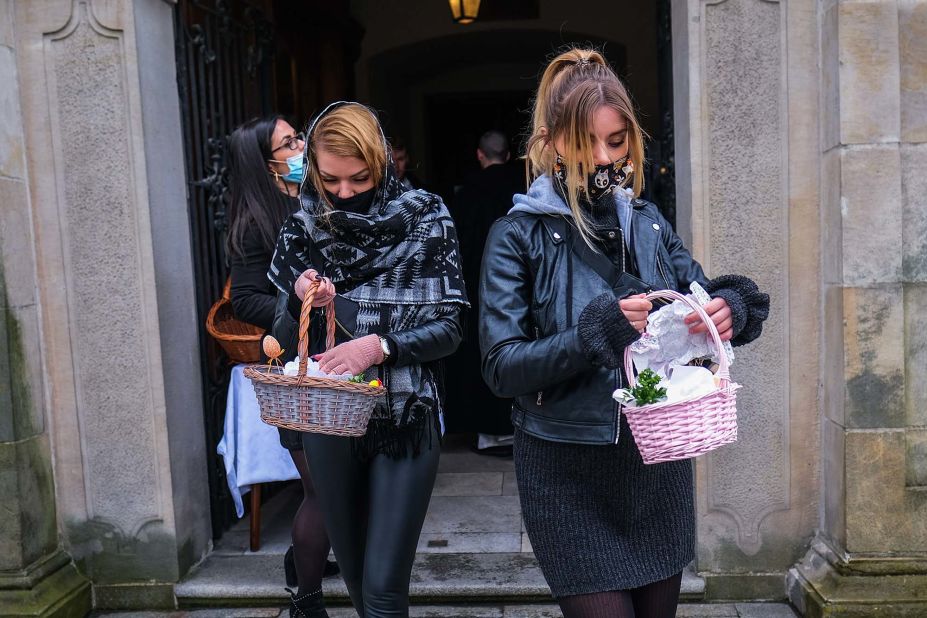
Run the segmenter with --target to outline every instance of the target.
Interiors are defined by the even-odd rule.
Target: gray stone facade
[[[876,605],[895,617],[927,613],[927,252],[927,0],[673,0],[678,229],[711,275],[736,272],[754,276],[773,301],[762,340],[738,352],[734,373],[739,383],[739,442],[697,460],[698,550],[695,566],[709,599],[788,599],[806,615],[870,616]],[[19,607],[21,615],[80,615],[89,607],[91,582],[96,607],[174,607],[174,585],[210,548],[210,534],[192,262],[176,83],[171,3],[159,0],[0,0],[0,410],[0,490],[11,517],[0,518],[0,614]]]

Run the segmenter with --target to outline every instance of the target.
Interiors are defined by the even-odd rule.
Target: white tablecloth
[[[251,382],[243,374],[243,365],[236,365],[232,370],[228,394],[223,436],[216,450],[224,459],[227,479],[238,517],[242,517],[244,512],[242,495],[250,491],[251,484],[300,478],[298,472],[287,450],[280,445],[277,429],[261,421],[259,408]]]

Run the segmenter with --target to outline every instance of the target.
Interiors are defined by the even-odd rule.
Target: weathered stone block
[[[821,523],[824,535],[842,546],[846,545],[846,480],[845,476],[846,452],[845,429],[833,421],[825,419],[822,424],[822,454],[821,452],[823,483],[823,519]]]
[[[821,283],[843,285],[843,234],[841,161],[842,157],[842,149],[838,147],[829,150],[821,156],[821,269]]]
[[[0,507],[3,511],[0,521],[0,571],[18,571],[55,550],[58,542],[54,494],[54,486],[47,437],[41,436],[21,441],[0,443],[0,490],[3,500]]]
[[[905,360],[905,401],[907,426],[927,426],[927,310],[927,285],[923,284],[909,285],[904,285],[905,326],[904,354]]]
[[[9,345],[10,382],[13,427],[15,438],[20,440],[40,434],[45,430],[44,413],[44,396],[42,390],[41,337],[40,339],[38,317],[35,306],[18,308],[12,307],[7,311],[5,323]]]
[[[908,282],[927,282],[927,176],[924,172],[927,168],[927,144],[908,145],[901,145],[900,155],[902,179],[902,263],[904,280]],[[927,66],[927,57],[924,64]]]
[[[831,2],[822,7],[820,33],[821,57],[821,128],[822,150],[826,152],[839,146],[841,142],[840,87],[840,41],[838,23],[838,8],[836,2]]]
[[[17,74],[14,54],[11,48],[0,44],[0,83],[5,85],[0,91],[0,175],[18,179],[25,178],[24,150],[18,92],[18,88],[9,86],[17,84]],[[0,5],[0,20],[6,12],[6,5]],[[5,27],[0,24],[0,38]]]
[[[846,428],[900,428],[906,425],[905,408],[904,307],[901,285],[896,284],[865,288],[843,288],[844,316],[844,367],[846,384],[845,423]]]
[[[845,394],[844,331],[842,318],[844,314],[844,290],[841,286],[831,285],[825,288],[823,296],[823,322],[821,326],[823,333],[821,348],[821,357],[829,360],[821,368],[823,381],[822,400],[824,416],[840,426],[845,426],[845,408],[846,398]]]
[[[905,430],[888,430],[883,431],[848,431],[846,437],[846,471],[847,485],[846,500],[847,540],[845,549],[851,554],[856,553],[884,555],[888,553],[907,555],[927,551],[927,494],[910,489],[904,484],[906,451]]]
[[[906,484],[910,487],[916,487],[927,488],[927,430],[923,429],[908,429],[906,432]]]
[[[841,157],[841,193],[843,280],[844,285],[864,286],[876,283],[900,282],[902,278],[902,210],[898,205],[902,204],[900,155],[898,144],[860,147],[844,147]]]
[[[842,2],[838,5],[839,71],[841,142],[845,144],[859,144],[898,141],[900,127],[900,111],[898,101],[900,83],[898,27],[898,9],[895,2],[867,1]]]
[[[905,142],[927,142],[927,3],[923,0],[898,0],[900,77],[901,93],[901,139]]]
[[[8,305],[15,307],[22,307],[35,304],[35,272],[33,260],[34,247],[31,222],[29,216],[27,187],[24,181],[3,177],[0,172],[0,215],[0,264],[4,271],[4,283]]]

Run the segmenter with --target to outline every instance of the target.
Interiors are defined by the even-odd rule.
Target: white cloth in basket
[[[243,375],[244,365],[236,365],[232,370],[227,399],[226,413],[222,438],[217,447],[217,453],[223,457],[228,485],[239,518],[244,514],[242,495],[247,493],[254,483],[299,479],[299,475],[288,451],[280,445],[278,432],[276,428],[261,421],[260,410],[251,381]]]
[[[353,377],[351,373],[346,373],[338,375],[334,374],[328,374],[320,370],[318,362],[310,358],[307,362],[307,366],[306,377],[318,377],[343,380],[348,380]],[[283,374],[287,376],[297,376],[299,371],[299,355],[294,360],[286,363],[283,369]]]
[[[649,368],[665,379],[670,373],[673,367],[683,366],[693,359],[707,357],[718,361],[709,333],[694,336],[688,333],[689,326],[684,323],[685,316],[692,312],[691,308],[678,300],[650,314],[646,331],[639,340],[633,343],[630,347],[635,368],[638,373]]]

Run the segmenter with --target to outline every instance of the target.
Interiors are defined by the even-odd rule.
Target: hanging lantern
[[[454,21],[460,24],[469,24],[475,21],[477,18],[480,5],[480,0],[449,0],[449,2]]]

